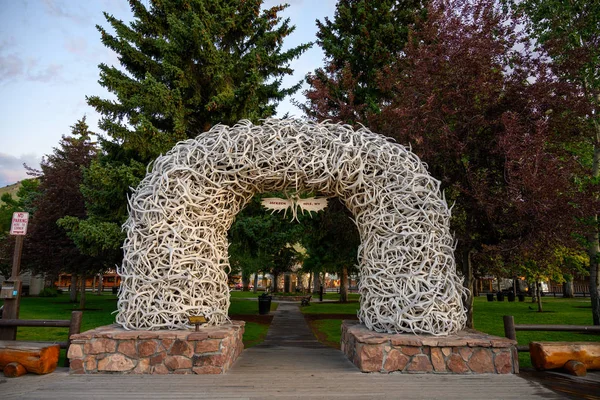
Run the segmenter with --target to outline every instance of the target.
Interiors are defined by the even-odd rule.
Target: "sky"
[[[0,0],[0,188],[28,177],[22,163],[37,168],[43,155],[52,153],[62,135],[68,135],[76,121],[85,115],[92,131],[100,132],[97,126],[99,115],[86,102],[86,96],[95,95],[110,97],[109,93],[98,84],[100,63],[119,66],[117,55],[102,45],[96,25],[108,26],[103,15],[103,10],[124,21],[132,21],[128,0]],[[326,16],[333,18],[336,0],[286,0],[291,5],[280,15],[290,19],[297,30],[284,41],[284,48],[316,40],[316,19],[323,20]],[[323,52],[315,45],[291,64],[295,74],[284,79],[284,86],[288,87],[302,80],[305,75],[323,64]],[[288,98],[278,106],[277,115],[282,117],[287,111],[292,115],[301,115],[300,110],[293,106]],[[291,97],[303,102],[302,89]],[[265,0],[265,6],[280,4],[280,0]]]

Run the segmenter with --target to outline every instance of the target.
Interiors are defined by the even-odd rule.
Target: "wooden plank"
[[[11,319],[0,319],[0,326],[12,327],[16,326],[31,327],[70,327],[71,323],[71,320],[33,320]]]
[[[530,342],[530,353],[533,366],[539,370],[547,370],[561,368],[568,362],[572,360],[578,361],[584,364],[587,369],[600,369],[600,343],[592,342]]]
[[[515,326],[515,330],[520,331],[551,331],[574,332],[600,332],[600,326],[593,326],[571,325],[535,325],[519,324]]]
[[[29,342],[9,341],[0,341],[0,369],[4,369],[4,367],[13,362],[17,362],[23,365],[27,371],[37,374],[46,374],[55,370],[57,366],[60,349],[59,345],[47,345]]]

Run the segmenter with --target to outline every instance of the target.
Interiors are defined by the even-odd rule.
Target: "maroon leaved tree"
[[[515,16],[498,9],[493,0],[449,2],[437,0],[430,3],[427,19],[420,22],[409,38],[404,54],[380,73],[380,88],[390,100],[380,112],[369,116],[370,123],[377,131],[396,138],[400,143],[410,143],[414,151],[429,165],[432,175],[440,179],[450,202],[455,202],[452,224],[458,238],[457,259],[464,272],[466,286],[473,290],[473,253],[489,252],[506,263],[517,263],[527,259],[535,259],[540,268],[549,262],[556,245],[577,246],[573,234],[583,230],[577,221],[596,205],[589,193],[578,184],[578,177],[585,175],[585,168],[570,149],[586,137],[586,126],[579,121],[587,111],[575,86],[560,82],[552,75],[541,54],[529,51],[529,44],[518,28],[519,21]],[[472,296],[467,303],[472,312]]]
[[[23,265],[35,273],[43,273],[52,278],[56,278],[60,272],[65,272],[80,276],[84,286],[86,274],[98,272],[103,266],[94,258],[81,253],[63,229],[57,225],[57,221],[64,216],[86,217],[85,206],[80,189],[82,182],[82,169],[88,166],[96,154],[96,148],[90,138],[90,132],[84,118],[72,126],[72,136],[63,136],[57,148],[42,161],[39,194],[33,204],[34,211],[26,239],[23,254]],[[81,305],[83,309],[84,298],[82,289]],[[71,288],[76,290],[76,284]]]

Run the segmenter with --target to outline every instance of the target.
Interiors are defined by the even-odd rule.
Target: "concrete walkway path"
[[[64,367],[51,374],[40,376],[28,374],[19,378],[8,379],[0,376],[0,399],[146,399],[302,399],[306,400],[321,399],[456,399],[557,399],[561,397],[537,383],[531,382],[514,375],[473,375],[469,376],[389,374],[365,374],[360,372],[345,357],[341,351],[324,346],[315,340],[296,304],[279,304],[265,341],[261,345],[245,350],[230,371],[224,375],[70,375]]]
[[[244,351],[230,370],[229,374],[279,374],[304,372],[319,373],[325,372],[330,373],[359,373],[358,369],[352,364],[342,352],[324,345],[317,341],[300,311],[297,303],[280,303],[274,317],[264,342]]]

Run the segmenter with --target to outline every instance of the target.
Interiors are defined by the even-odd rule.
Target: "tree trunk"
[[[86,286],[86,278],[85,273],[81,275],[80,295],[79,307],[80,311],[85,309],[85,300],[86,290],[85,292]]]
[[[309,280],[307,288],[307,292],[311,293],[311,290],[313,282],[313,274],[311,271],[309,274]]]
[[[598,228],[598,216],[595,215],[592,222],[593,223],[588,238],[588,253],[590,260],[590,269],[589,284],[593,321],[593,325],[600,325],[600,269],[599,260],[600,246]],[[600,123],[595,119],[594,124],[596,137],[595,142],[593,158],[593,163],[592,176],[596,178],[600,177]]]
[[[537,298],[538,312],[543,312],[542,301],[542,294],[541,296],[542,290],[542,284],[541,282],[537,282],[536,284],[537,290]]]
[[[341,273],[340,280],[340,302],[347,302],[348,300],[348,270],[346,266],[343,266]]]
[[[279,273],[274,273],[272,274],[273,278],[273,285],[272,283],[273,289],[273,293],[278,293],[278,279]]]
[[[529,285],[531,290],[532,301],[530,302],[535,303],[537,302],[538,293],[537,290],[537,284],[534,280],[533,284],[530,283]]]
[[[101,295],[103,292],[103,273],[101,273],[99,274],[98,285],[98,293],[96,294]]]
[[[254,283],[253,292],[256,293],[257,293],[258,281],[258,270],[254,275]]]
[[[318,293],[320,289],[320,274],[319,272],[315,272],[314,274],[313,289],[313,293]]]
[[[473,295],[473,270],[471,260],[472,249],[468,249],[463,252],[462,268],[464,280],[463,281],[463,285],[467,291],[465,301],[465,306],[467,310],[467,316],[466,327],[469,328],[474,329],[473,311],[474,296]]]
[[[500,292],[501,292],[501,279],[499,275],[497,278],[497,291]]]
[[[564,282],[563,285],[563,297],[566,298],[574,298],[574,286],[572,278],[571,278]]]
[[[74,302],[73,303],[77,302],[77,291],[78,287],[77,282],[78,284],[78,279],[77,275],[73,273],[71,276],[70,293],[70,302]]]
[[[248,274],[246,272],[242,271],[242,291],[246,292],[249,291],[249,287],[250,281]]]
[[[513,278],[513,292],[515,296],[516,296],[518,292],[517,282],[517,278],[515,275]]]

